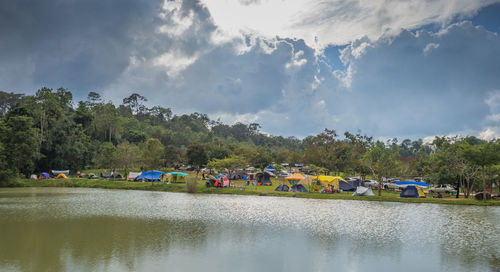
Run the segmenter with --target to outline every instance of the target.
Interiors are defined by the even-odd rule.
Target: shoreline
[[[196,194],[224,194],[245,195],[266,196],[289,197],[316,199],[362,200],[367,201],[410,203],[423,203],[438,204],[461,205],[488,206],[500,206],[500,200],[479,201],[472,198],[467,199],[461,198],[457,199],[453,198],[400,198],[397,193],[389,191],[383,191],[383,196],[352,196],[351,193],[342,193],[330,194],[311,192],[280,192],[274,191],[274,186],[249,186],[245,188],[223,188],[205,187],[204,181],[198,181]],[[163,192],[171,192],[188,193],[185,183],[172,184],[168,184],[145,182],[130,182],[122,180],[110,180],[75,178],[69,178],[67,179],[31,180],[27,179],[19,179],[5,187],[0,188],[27,187],[45,187],[90,188],[154,191]],[[377,190],[373,192],[377,195]]]

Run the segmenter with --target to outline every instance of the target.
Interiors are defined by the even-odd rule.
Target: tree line
[[[395,138],[384,142],[363,134],[346,132],[340,136],[335,130],[325,129],[322,133],[302,139],[269,135],[261,132],[259,123],[248,124],[238,123],[230,125],[211,119],[205,114],[198,113],[175,115],[170,108],[160,106],[146,107],[147,98],[137,93],[123,99],[120,105],[107,102],[96,92],[90,92],[86,100],[74,102],[72,92],[64,88],[52,89],[43,87],[33,95],[0,92],[0,181],[4,182],[11,178],[54,169],[69,169],[74,172],[89,169],[150,169],[180,165],[191,165],[197,168],[208,167],[219,169],[233,169],[238,166],[250,165],[261,169],[272,163],[307,164],[312,169],[320,173],[341,173],[379,179],[396,176],[407,177],[421,177],[435,183],[460,183],[469,192],[475,187],[482,188],[498,182],[500,154],[500,141],[486,141],[472,136],[464,137],[436,137],[432,143],[424,143],[422,139],[414,140],[406,139],[399,141]]]

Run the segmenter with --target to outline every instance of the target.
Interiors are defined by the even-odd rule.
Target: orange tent
[[[287,177],[284,178],[289,181],[292,186],[297,184],[299,181],[304,179],[305,178],[302,174],[298,173],[296,173]]]
[[[55,178],[60,179],[61,178],[65,179],[68,177],[63,173],[61,173]]]
[[[301,180],[305,178],[302,174],[298,173],[296,173],[287,177],[284,178],[287,180]]]

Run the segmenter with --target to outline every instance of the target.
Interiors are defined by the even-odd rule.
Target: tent
[[[42,172],[39,177],[39,179],[49,179],[50,177],[50,175],[46,172]]]
[[[339,182],[340,181],[346,182],[345,181],[342,177],[338,176],[326,176],[320,175],[313,178],[314,179],[319,181],[323,187],[327,187],[330,185],[332,185],[334,189],[340,189]]]
[[[358,186],[352,196],[374,196],[372,189],[366,187]]]
[[[96,179],[99,177],[97,175],[93,173],[90,173],[87,175],[88,179]]]
[[[166,173],[171,176],[168,179],[169,182],[174,183],[182,183],[186,182],[185,178],[188,174],[180,172],[168,172],[170,173]]]
[[[229,187],[230,185],[230,181],[226,176],[222,176],[218,178],[217,179],[214,184],[213,186],[216,187]]]
[[[408,185],[407,187],[403,189],[400,195],[400,197],[406,197],[425,198],[425,195],[420,186]]]
[[[339,180],[339,188],[344,191],[355,191],[356,189],[356,187],[355,187],[349,183],[345,181]]]
[[[160,181],[162,177],[165,173],[161,171],[155,170],[151,170],[153,171],[149,171],[143,172],[138,176],[134,179],[137,181],[145,180],[150,181]]]
[[[300,184],[296,184],[298,185],[293,185],[291,189],[294,192],[308,192],[306,188],[302,185]]]
[[[268,165],[270,166],[266,166],[268,167],[264,170],[267,171],[274,172],[275,170],[275,169],[272,165]]]
[[[37,176],[38,175],[33,174],[29,177],[31,178],[29,179],[36,180],[38,179]]]
[[[301,180],[297,183],[300,184],[310,186],[313,184],[313,181],[311,176],[307,175],[306,175],[304,179]]]
[[[360,180],[356,178],[352,178],[348,180],[347,179],[347,183],[348,183],[355,188],[358,188],[356,187],[360,186]]]
[[[58,174],[56,178],[58,179],[62,179],[60,178],[65,179],[68,177],[63,173],[59,173],[61,174]]]
[[[130,181],[134,181],[136,178],[142,174],[142,172],[129,172],[127,180],[128,179]]]
[[[100,175],[100,177],[106,179],[111,178],[112,174],[112,172],[101,172]]]
[[[299,173],[296,173],[287,177],[284,178],[289,181],[292,186],[297,184],[297,183],[305,178],[303,175]]]
[[[256,175],[257,182],[261,184],[262,185],[272,185],[271,178],[271,176],[275,176],[272,173],[265,171],[264,172],[258,173]]]
[[[283,184],[281,184],[277,186],[275,190],[276,191],[284,191],[288,192],[290,189],[287,185]]]
[[[121,179],[122,177],[123,176],[119,173],[115,172],[102,172],[100,175],[101,178],[108,179]]]

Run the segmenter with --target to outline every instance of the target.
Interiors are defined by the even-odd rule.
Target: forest
[[[481,188],[494,184],[498,185],[500,153],[500,140],[486,141],[473,136],[437,137],[430,143],[424,143],[422,139],[415,140],[405,139],[400,141],[396,138],[384,141],[359,133],[346,132],[339,134],[336,130],[326,128],[323,132],[302,139],[269,135],[260,131],[260,125],[256,123],[246,124],[241,123],[225,124],[217,120],[212,120],[205,114],[197,113],[177,115],[169,108],[159,106],[147,107],[147,98],[137,93],[133,93],[118,105],[106,101],[96,92],[90,92],[85,101],[73,101],[73,95],[68,89],[60,88],[56,90],[43,87],[33,95],[5,92],[0,92],[0,184],[17,177],[27,177],[31,174],[54,169],[69,169],[73,172],[89,169],[150,169],[189,165],[198,169],[208,166],[217,169],[251,166],[261,169],[272,163],[305,164],[317,172],[369,177],[380,180],[384,177],[420,177],[433,183],[461,183],[464,189],[472,190],[474,186]]]

